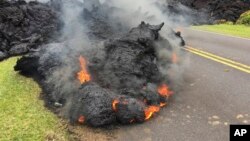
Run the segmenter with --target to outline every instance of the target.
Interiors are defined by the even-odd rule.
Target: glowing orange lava
[[[172,56],[172,63],[174,63],[174,64],[178,63],[178,57],[176,53],[173,53]]]
[[[173,94],[173,91],[170,91],[168,86],[166,84],[162,84],[162,85],[158,87],[158,92],[161,96],[166,97],[168,97]]]
[[[167,103],[160,103],[160,107],[163,107],[167,105]]]
[[[78,120],[79,123],[82,124],[84,123],[85,119],[85,117],[81,115]]]
[[[160,111],[160,107],[156,106],[150,106],[144,110],[145,116],[145,120],[149,120],[153,115],[155,113]]]
[[[118,100],[114,100],[112,104],[112,109],[115,111],[117,111],[117,104],[120,102]]]
[[[80,64],[81,68],[81,71],[77,73],[77,77],[81,84],[88,82],[91,80],[91,76],[88,71],[87,68],[87,63],[84,57],[80,56],[79,59]]]

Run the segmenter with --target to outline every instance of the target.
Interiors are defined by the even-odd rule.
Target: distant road
[[[250,59],[249,55],[250,51],[250,39],[238,37],[236,37],[215,33],[191,29],[187,28],[188,29],[184,29],[183,34],[184,37],[187,42],[188,46],[190,46],[194,47],[198,49],[201,49],[208,52],[213,53],[222,57],[225,57],[229,59],[250,65]]]
[[[128,126],[123,127],[114,133],[118,140],[125,141],[229,141],[229,124],[250,124],[250,72],[248,74],[250,62],[250,40],[194,30],[190,29],[184,29],[183,34],[188,46],[184,49],[190,52],[190,62],[188,70],[185,73],[182,91],[174,96],[168,107],[164,108],[155,118],[143,124]]]

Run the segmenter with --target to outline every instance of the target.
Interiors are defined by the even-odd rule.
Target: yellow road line
[[[197,51],[189,49],[190,48],[183,48],[183,49],[195,54],[211,60],[218,62],[231,67],[244,72],[249,73],[250,73],[250,69],[242,68],[244,67],[237,66],[231,63],[221,60],[217,58],[215,58],[211,56],[207,55]]]
[[[214,58],[216,58],[224,61],[238,66],[248,69],[250,69],[250,66],[237,62],[232,60],[221,57],[207,52],[201,50],[188,46],[186,46],[187,48],[201,53],[205,54]]]

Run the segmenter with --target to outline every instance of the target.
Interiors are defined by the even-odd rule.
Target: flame
[[[162,84],[162,85],[158,87],[158,92],[161,96],[166,97],[168,97],[173,94],[173,91],[170,91],[168,86],[166,84]]]
[[[159,112],[160,111],[160,107],[156,106],[150,106],[144,110],[145,116],[145,120],[149,120],[153,115],[155,112]]]
[[[83,124],[85,120],[85,117],[81,115],[78,119],[78,122],[81,124]]]
[[[112,104],[112,107],[113,111],[117,111],[117,105],[119,102],[119,101],[115,99]]]
[[[160,103],[160,107],[163,107],[167,105],[167,103],[162,103],[164,102]]]
[[[87,68],[87,63],[84,57],[80,56],[79,59],[80,64],[81,68],[81,71],[77,73],[77,77],[81,84],[86,83],[84,82],[89,82],[91,79],[91,75],[88,73]]]
[[[178,57],[176,53],[173,53],[172,56],[172,63],[174,63],[174,64],[178,63]]]

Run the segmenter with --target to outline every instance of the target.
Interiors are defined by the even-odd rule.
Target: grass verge
[[[43,101],[39,99],[39,95],[41,91],[37,83],[35,83],[32,79],[23,77],[13,70],[13,66],[15,65],[17,58],[12,58],[7,60],[0,63],[0,126],[0,141],[40,141],[49,140],[62,141],[67,140],[67,134],[65,130],[64,126],[57,117],[43,106]]]
[[[246,38],[250,38],[250,26],[240,25],[235,25],[223,24],[220,24],[216,25],[206,25],[198,26],[194,26],[191,28],[201,30],[214,32],[228,35],[241,37]]]

